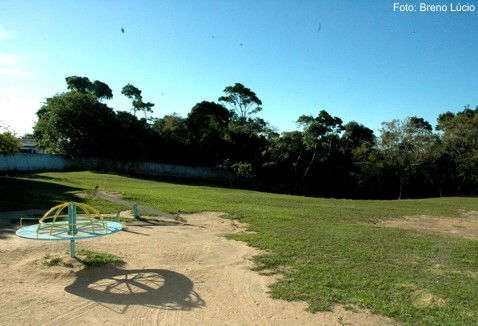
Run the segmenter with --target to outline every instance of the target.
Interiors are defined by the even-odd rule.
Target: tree
[[[145,119],[139,119],[131,113],[124,111],[116,112],[115,121],[113,121],[111,126],[113,134],[113,138],[111,146],[115,147],[114,157],[123,160],[144,160],[149,159],[154,156],[155,152],[151,147],[154,142],[153,133],[149,125]]]
[[[294,183],[297,175],[297,159],[303,148],[303,133],[299,131],[294,131],[290,132],[284,132],[280,134],[274,133],[270,133],[268,139],[265,150],[263,152],[263,158],[264,162],[261,167],[261,175],[269,181],[278,184],[285,183],[289,184]]]
[[[93,82],[90,81],[88,77],[70,76],[65,78],[67,85],[68,90],[81,92],[87,94],[92,94],[96,96],[100,100],[106,99],[109,100],[113,98],[112,90],[108,85],[102,82],[97,80]]]
[[[1,133],[0,134],[0,154],[4,154],[8,153],[17,152],[20,150],[21,145],[20,141],[13,132],[7,130]]]
[[[231,145],[229,148],[228,159],[231,163],[254,164],[256,167],[261,165],[260,161],[262,152],[266,145],[266,135],[268,132],[268,124],[263,119],[251,117],[262,110],[262,103],[255,93],[240,83],[236,83],[232,86],[229,86],[224,89],[225,96],[219,97],[218,101],[230,106],[231,120],[228,126],[228,133],[227,137]]]
[[[257,97],[255,93],[240,83],[235,83],[235,85],[226,87],[224,91],[227,95],[219,97],[218,101],[228,104],[232,107],[232,112],[237,119],[242,122],[245,123],[250,116],[259,112],[262,110],[262,104],[261,100]]]
[[[274,136],[269,139],[269,145],[267,150],[269,155],[269,160],[279,163],[280,162],[288,162],[290,165],[295,167],[296,163],[295,161],[303,147],[303,133],[299,131],[294,131],[290,132],[283,132],[280,136],[278,135]]]
[[[195,105],[191,110],[186,120],[188,128],[189,136],[192,146],[192,150],[196,152],[196,157],[200,158],[200,164],[216,165],[223,160],[227,143],[226,138],[227,130],[231,117],[231,113],[222,105],[212,102],[203,101]]]
[[[187,124],[186,119],[182,118],[179,114],[175,113],[170,115],[166,115],[162,118],[154,120],[153,127],[154,131],[161,135],[162,137],[166,137],[171,138],[171,140],[175,139],[184,143],[188,142],[187,141]]]
[[[465,192],[474,193],[478,190],[478,105],[474,111],[467,105],[463,110],[455,114],[450,112],[442,113],[438,118],[438,124],[437,129],[443,133],[442,135],[444,151],[449,160],[449,168],[446,172],[447,175],[452,175],[457,182],[458,186],[458,192],[461,193]]]
[[[342,121],[340,118],[331,116],[327,111],[321,110],[317,116],[305,115],[300,116],[296,123],[303,128],[304,138],[304,149],[311,152],[311,157],[307,166],[301,178],[300,183],[303,183],[316,159],[319,152],[323,155],[320,156],[322,160],[326,159],[331,153],[334,145],[339,138],[339,133],[343,130]],[[297,162],[299,162],[302,153],[300,153]]]
[[[180,164],[195,165],[195,159],[194,155],[191,155],[191,148],[189,142],[189,134],[187,126],[187,120],[174,112],[173,114],[164,116],[163,118],[155,119],[152,126],[153,131],[158,135],[160,140],[157,144],[160,155],[159,160],[162,162]]]
[[[111,132],[113,128],[115,119],[115,114],[113,110],[104,104],[99,102],[96,96],[76,91],[72,91],[48,98],[41,108],[37,112],[38,120],[34,127],[34,135],[37,141],[39,147],[44,149],[46,153],[50,153],[71,156],[79,156],[102,157],[108,156],[117,149],[111,147]]]
[[[153,113],[152,107],[154,107],[154,104],[150,102],[143,102],[142,95],[142,91],[134,86],[128,83],[128,84],[124,86],[121,92],[124,95],[128,98],[132,100],[133,109],[132,107],[132,109],[135,116],[137,111],[143,111],[146,119],[148,111],[149,113]]]
[[[409,196],[409,190],[410,182],[414,179],[422,178],[425,170],[422,168],[428,164],[437,148],[438,140],[438,136],[433,134],[433,130],[430,124],[422,118],[413,117],[409,117],[401,121],[396,119],[390,122],[383,122],[380,130],[381,134],[377,146],[384,156],[385,163],[394,170],[399,180],[399,191],[398,198],[400,199],[404,194]]]
[[[188,115],[187,120],[188,125],[190,129],[194,129],[193,131],[203,130],[208,129],[212,127],[222,128],[226,128],[230,121],[231,117],[231,113],[223,106],[214,102],[203,101],[198,103],[193,107]]]
[[[93,84],[89,79],[88,77],[72,76],[70,76],[65,78],[67,85],[67,89],[71,91],[76,91],[84,93],[92,93],[93,91]]]
[[[93,94],[100,100],[105,99],[109,100],[113,98],[113,96],[111,88],[106,84],[100,81],[96,80],[93,83]]]
[[[254,119],[240,120],[232,120],[228,125],[226,138],[229,143],[227,156],[231,162],[236,163],[236,162],[251,163],[256,167],[261,165],[262,155],[263,152],[267,146],[267,136],[270,132],[267,122],[259,118]]]
[[[362,144],[366,143],[375,144],[375,136],[373,131],[365,126],[354,121],[348,122],[350,123],[345,124],[343,129],[344,131],[341,138],[347,148],[352,149],[362,146]]]
[[[376,174],[371,174],[372,170],[370,164],[370,160],[373,148],[375,144],[375,136],[373,131],[365,126],[354,121],[351,121],[343,126],[343,132],[340,138],[340,153],[341,155],[340,162],[336,162],[342,166],[343,173],[341,182],[343,189],[343,194],[349,197],[359,197],[363,198],[365,194],[369,195],[372,188],[371,177]]]

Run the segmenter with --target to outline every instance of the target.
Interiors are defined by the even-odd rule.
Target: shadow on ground
[[[183,275],[173,271],[161,269],[140,269],[132,270],[120,269],[113,265],[107,265],[99,267],[86,268],[76,273],[76,280],[70,285],[65,288],[65,292],[96,302],[123,306],[123,313],[130,306],[136,305],[153,307],[169,310],[182,310],[189,311],[195,308],[200,308],[205,306],[205,301],[193,290],[194,284],[190,279]]]
[[[34,178],[34,176],[24,179],[0,176],[0,192],[2,195],[0,199],[0,212],[4,211],[23,210],[35,208],[49,208],[59,203],[79,199],[73,195],[82,188],[71,187],[49,182],[49,181],[42,178]]]
[[[66,202],[74,200],[78,202],[78,198],[73,195],[81,188],[70,187],[53,183],[47,178],[39,178],[34,175],[30,175],[27,179],[21,179],[13,177],[4,176],[0,176],[0,239],[1,239],[12,233],[18,226],[19,222],[19,218],[25,216],[16,216],[19,214],[12,214],[13,211],[23,211],[35,209],[39,209],[38,211],[44,213],[50,208],[62,202]]]

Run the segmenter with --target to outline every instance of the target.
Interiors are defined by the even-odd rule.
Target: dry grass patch
[[[478,211],[470,211],[460,210],[461,217],[457,218],[435,217],[426,215],[406,216],[404,218],[385,221],[378,224],[385,227],[404,229],[422,233],[465,238],[465,239],[478,240]]]

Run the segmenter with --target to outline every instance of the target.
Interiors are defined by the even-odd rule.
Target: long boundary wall
[[[130,161],[122,162],[109,160],[82,158],[77,158],[71,159],[63,156],[55,155],[20,153],[11,153],[13,154],[0,155],[0,172],[25,172],[48,171],[81,170],[91,170],[126,173],[132,173],[148,175],[187,178],[194,178],[206,180],[223,181],[231,182],[236,178],[234,174],[226,170],[203,167],[193,167],[158,163],[148,162],[136,162]]]

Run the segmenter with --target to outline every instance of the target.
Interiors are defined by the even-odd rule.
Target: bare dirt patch
[[[204,213],[185,216],[190,224],[165,225],[153,220],[138,221],[127,226],[126,230],[110,236],[94,239],[77,241],[76,247],[111,253],[126,261],[123,266],[107,265],[96,267],[86,267],[68,255],[68,242],[30,240],[17,237],[14,233],[16,225],[11,224],[0,226],[0,269],[2,273],[0,280],[0,319],[4,325],[255,325],[396,325],[394,321],[357,308],[337,306],[330,312],[312,314],[305,311],[306,304],[272,299],[267,295],[268,287],[274,279],[251,271],[251,257],[260,253],[244,243],[225,239],[224,234],[245,232],[244,226],[238,222],[220,218],[218,213]],[[61,257],[63,264],[49,267],[44,264],[45,257]],[[5,216],[0,212],[0,221]],[[16,217],[23,214],[9,214]]]
[[[440,235],[458,237],[474,240],[478,240],[478,212],[474,211],[460,211],[462,217],[457,218],[435,217],[425,215],[411,216],[407,216],[401,219],[396,219],[382,222],[378,224],[387,227],[405,229],[423,233]]]

